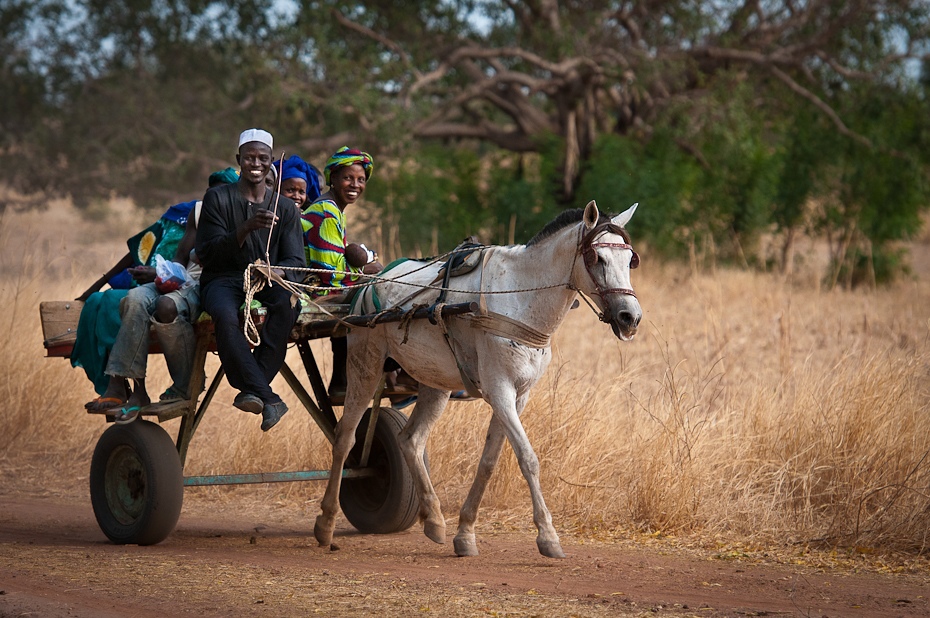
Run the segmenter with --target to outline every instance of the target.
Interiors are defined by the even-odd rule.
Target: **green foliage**
[[[783,159],[776,137],[764,130],[764,121],[751,104],[751,93],[737,88],[706,109],[707,119],[696,133],[683,134],[682,124],[673,121],[658,127],[647,142],[608,134],[598,141],[585,173],[580,190],[581,194],[621,201],[608,207],[618,211],[633,201],[644,204],[636,218],[637,237],[648,239],[651,246],[668,255],[682,255],[691,243],[710,238],[718,247],[731,247],[730,255],[744,258],[743,253],[770,224]]]
[[[930,186],[927,181],[928,150],[930,142],[926,121],[930,108],[925,97],[916,89],[869,89],[855,94],[856,105],[846,112],[857,130],[871,140],[870,146],[848,138],[833,141],[833,147],[825,146],[822,153],[831,154],[820,167],[820,180],[811,191],[812,198],[823,204],[814,225],[833,243],[831,274],[827,280],[830,285],[839,284],[849,286],[887,282],[905,269],[906,263],[896,241],[910,237],[920,229],[922,213],[930,203]],[[829,127],[822,126],[812,132],[824,141],[830,140]]]
[[[824,281],[829,285],[840,285],[847,288],[866,287],[890,283],[909,272],[909,266],[907,262],[904,250],[900,248],[882,247],[880,251],[867,252],[857,246],[848,252],[839,264],[833,263],[836,268],[835,280]]]
[[[499,150],[486,157],[489,165],[486,198],[489,210],[493,215],[493,226],[489,241],[502,244],[526,242],[562,210],[557,202],[556,169],[563,144],[556,136],[548,135],[543,138],[539,154],[531,155],[508,153]]]
[[[480,233],[489,224],[489,211],[481,205],[479,193],[479,159],[473,151],[465,148],[446,148],[429,146],[391,162],[388,171],[384,171],[366,190],[367,199],[379,205],[383,222],[395,226],[400,249],[404,255],[418,254],[426,255],[447,251],[455,246],[466,236]]]
[[[822,127],[822,120],[813,110],[805,109],[798,111],[795,115],[784,119],[781,136],[781,143],[784,154],[774,197],[773,221],[781,232],[786,232],[798,227],[804,223],[805,209],[809,200],[817,196],[817,180],[819,175],[824,173],[824,168],[834,157],[831,151],[834,140],[830,140]]]
[[[901,265],[893,243],[914,233],[929,202],[930,131],[926,66],[919,80],[898,55],[906,46],[925,45],[930,29],[930,5],[914,0],[888,3],[803,2],[790,17],[776,6],[676,1],[635,5],[595,0],[526,1],[418,0],[402,3],[299,0],[271,4],[246,0],[0,0],[0,73],[7,96],[0,98],[0,158],[5,181],[19,190],[67,194],[83,205],[117,194],[157,207],[201,194],[208,173],[234,163],[235,137],[249,125],[271,129],[279,148],[316,162],[344,143],[365,148],[380,162],[368,196],[384,213],[385,244],[406,252],[444,251],[472,233],[488,243],[525,242],[564,207],[579,207],[594,198],[603,210],[616,212],[640,201],[634,231],[657,251],[679,256],[695,242],[710,242],[727,257],[751,264],[756,239],[768,232],[780,233],[787,248],[800,228],[824,235],[832,245],[834,282],[878,281]]]
[[[695,213],[701,224],[698,230],[712,235],[719,247],[730,247],[730,255],[745,260],[756,239],[770,224],[782,161],[778,136],[766,131],[766,116],[756,104],[751,89],[745,84],[737,84],[718,94],[712,101],[712,108],[707,111],[709,117],[695,137],[705,161],[705,167],[696,184],[693,197]]]
[[[53,111],[45,102],[46,89],[45,82],[41,75],[32,68],[25,41],[29,36],[30,28],[35,18],[36,6],[27,0],[0,2],[0,81],[3,85],[4,94],[0,99],[0,149],[21,147],[28,127],[41,121],[43,116]]]
[[[636,140],[614,135],[604,135],[596,144],[578,193],[586,199],[595,199],[602,211],[616,214],[637,202],[641,205],[632,224],[637,239],[647,240],[652,247],[666,254],[680,254],[685,245],[687,235],[698,223],[695,210],[688,201],[700,176],[699,166],[675,145],[668,132],[663,132],[644,144]]]

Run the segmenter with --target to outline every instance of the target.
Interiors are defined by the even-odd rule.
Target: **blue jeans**
[[[108,360],[106,375],[138,379],[145,379],[150,340],[149,329],[152,324],[156,325],[155,331],[173,381],[172,389],[179,394],[187,394],[192,367],[195,344],[195,337],[192,322],[199,314],[199,284],[164,295],[173,300],[178,312],[178,317],[172,324],[158,324],[152,318],[157,301],[161,295],[155,288],[154,282],[131,289],[120,303],[120,314],[121,324]]]
[[[284,363],[290,333],[297,319],[300,309],[299,302],[292,308],[290,293],[279,285],[264,288],[254,296],[268,311],[262,328],[260,345],[252,351],[240,325],[240,308],[244,302],[243,279],[239,277],[218,277],[203,284],[202,291],[203,308],[213,319],[218,354],[230,385],[240,391],[258,396],[265,404],[281,402],[280,397],[271,390],[270,383]]]

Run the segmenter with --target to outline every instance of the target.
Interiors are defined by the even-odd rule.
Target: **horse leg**
[[[419,516],[424,522],[424,534],[433,541],[440,544],[445,543],[445,521],[442,515],[439,500],[431,483],[424,461],[425,445],[432,427],[447,405],[450,393],[421,385],[415,406],[407,423],[399,436],[400,448],[414,481],[420,504]]]
[[[518,460],[522,472],[529,486],[533,507],[533,519],[538,531],[537,546],[541,554],[554,558],[565,558],[559,539],[552,523],[551,514],[545,503],[539,481],[539,462],[518,416],[516,402],[517,398],[512,385],[499,383],[485,393],[486,400],[491,404],[495,416],[501,423]]]
[[[342,417],[336,425],[332,464],[328,481],[321,505],[321,514],[317,516],[314,527],[314,536],[322,548],[331,545],[339,502],[339,494],[345,460],[354,445],[356,429],[376,389],[382,374],[381,369],[384,357],[373,354],[366,359],[358,350],[365,347],[360,343],[354,346],[351,340],[347,364],[349,378]]]
[[[458,557],[479,555],[474,528],[478,511],[484,492],[502,453],[505,436],[501,423],[497,420],[496,416],[492,416],[489,426],[483,451],[474,480],[467,497],[460,511],[459,525],[457,533],[453,540],[455,553]]]

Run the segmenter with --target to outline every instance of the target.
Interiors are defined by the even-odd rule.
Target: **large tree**
[[[280,146],[320,164],[331,150],[344,144],[362,145],[375,154],[387,184],[373,183],[369,197],[383,205],[398,247],[444,248],[463,234],[479,231],[495,242],[524,239],[559,208],[579,203],[574,193],[651,202],[642,212],[658,246],[703,242],[729,243],[738,258],[761,228],[774,225],[786,235],[785,256],[813,201],[822,206],[815,228],[839,239],[835,280],[853,281],[839,270],[906,233],[927,201],[927,96],[918,79],[919,60],[927,51],[930,4],[923,0],[616,1],[612,0],[425,0],[347,3],[323,0],[0,0],[0,71],[8,96],[0,100],[0,160],[6,182],[24,190],[71,194],[79,204],[118,193],[155,206],[197,192],[211,169],[232,163],[232,141],[240,128],[256,125],[272,129]],[[901,200],[890,197],[903,182],[908,190]]]
[[[863,82],[882,89],[907,78],[908,61],[927,52],[930,6],[921,0],[710,1],[671,0],[650,2],[597,0],[527,0],[438,2],[422,0],[414,3],[362,3],[350,8],[339,2],[306,3],[308,9],[321,12],[327,9],[342,29],[344,54],[383,75],[376,86],[413,112],[412,131],[417,138],[478,139],[515,152],[539,151],[542,136],[549,133],[563,138],[562,191],[570,198],[598,136],[607,133],[648,137],[673,109],[684,123],[678,135],[679,146],[701,161],[703,154],[695,135],[712,116],[703,107],[718,80],[745,82],[757,91],[761,107],[810,106],[827,119],[835,133],[871,146],[871,140],[842,115],[843,98],[862,91],[850,85]]]
[[[89,179],[102,181],[124,194],[148,175],[156,181],[141,183],[150,189],[180,175],[186,184],[218,162],[219,128],[261,119],[280,126],[286,141],[303,149],[327,148],[354,137],[406,148],[410,139],[478,140],[512,152],[540,152],[551,134],[562,140],[561,196],[571,198],[599,135],[612,134],[647,139],[659,124],[675,119],[678,146],[706,165],[699,137],[719,83],[743,82],[759,93],[758,104],[774,113],[805,105],[819,112],[838,134],[871,146],[872,141],[842,113],[847,100],[868,88],[893,88],[907,77],[908,61],[926,52],[930,6],[923,0],[751,0],[620,2],[613,0],[417,0],[405,3],[304,0],[268,4],[252,0],[0,0],[2,72],[13,93],[4,162],[26,188],[52,188],[53,179],[31,160],[28,175],[15,162],[26,151],[55,160],[54,179],[72,193]],[[87,178],[86,148],[99,164]]]
[[[0,28],[5,28],[0,65],[8,95],[10,72],[15,77],[15,109],[0,120],[6,129],[0,155],[7,182],[24,191],[71,195],[79,205],[115,194],[130,197],[146,205],[161,206],[204,189],[208,173],[234,163],[236,131],[255,125],[272,126],[289,111],[277,60],[281,28],[291,27],[275,20],[266,3],[255,0],[206,1],[152,0],[0,0]]]

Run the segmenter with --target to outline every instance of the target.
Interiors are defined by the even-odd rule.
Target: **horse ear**
[[[584,209],[583,221],[587,229],[592,229],[597,223],[600,214],[595,201],[591,200]]]
[[[622,213],[616,216],[612,219],[612,223],[618,226],[623,227],[627,224],[632,217],[639,203],[634,203],[631,207]]]

